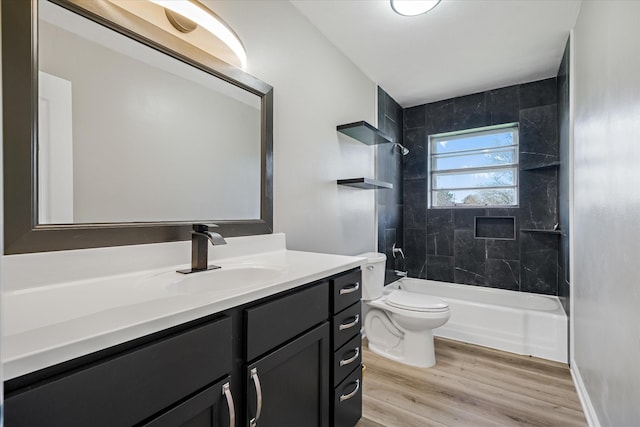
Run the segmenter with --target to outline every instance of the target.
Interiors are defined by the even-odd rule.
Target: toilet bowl
[[[367,262],[363,267],[362,279],[363,291],[363,299],[367,308],[364,325],[365,333],[369,343],[369,349],[375,353],[393,360],[413,366],[426,368],[436,364],[432,330],[445,324],[451,315],[447,302],[427,295],[400,290],[384,290],[384,273],[386,257],[384,254],[368,253],[360,255],[367,258]]]

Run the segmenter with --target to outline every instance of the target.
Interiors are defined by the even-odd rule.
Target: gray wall
[[[529,292],[557,295],[558,257],[559,236],[555,234],[525,232],[521,229],[552,229],[558,221],[558,167],[530,168],[557,163],[559,156],[557,132],[557,95],[556,78],[507,87],[404,109],[404,143],[412,152],[404,158],[403,169],[404,246],[407,257],[407,268],[411,277]],[[427,209],[428,173],[428,135],[474,128],[519,121],[520,185],[520,206],[515,208],[468,209]],[[475,216],[515,216],[516,240],[474,239],[474,220]]]
[[[351,255],[376,250],[375,192],[336,185],[336,179],[374,176],[375,149],[336,132],[336,125],[362,120],[374,123],[376,85],[318,31],[290,2],[278,1],[231,0],[227,1],[202,0],[232,27],[244,43],[248,57],[247,72],[274,86],[274,231],[287,233],[287,244],[290,249]]]
[[[574,180],[574,201],[572,290],[574,327],[574,368],[581,376],[590,401],[602,426],[636,426],[640,419],[640,283],[638,277],[638,267],[640,259],[640,77],[640,1],[583,1],[574,34]]]

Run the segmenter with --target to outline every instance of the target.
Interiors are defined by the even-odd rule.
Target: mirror
[[[88,2],[81,0],[42,0],[30,2],[2,2],[5,222],[5,254],[183,240],[190,239],[190,225],[195,222],[215,222],[224,237],[272,232],[272,87],[216,59],[166,32],[103,0]],[[18,37],[28,41],[31,35],[36,44],[20,43]]]

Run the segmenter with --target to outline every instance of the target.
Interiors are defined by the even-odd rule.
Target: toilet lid
[[[444,301],[438,298],[424,294],[399,290],[395,290],[387,296],[387,303],[392,306],[399,308],[415,311],[442,311],[448,309],[448,304]]]

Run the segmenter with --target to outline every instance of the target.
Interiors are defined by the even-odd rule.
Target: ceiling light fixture
[[[405,16],[414,16],[426,13],[435,7],[441,0],[390,0],[391,6],[394,11],[399,14]]]
[[[220,39],[238,58],[244,70],[247,64],[247,56],[243,45],[239,38],[223,20],[210,10],[194,1],[188,0],[149,0],[152,2],[164,8],[169,11],[179,15],[196,24],[199,25]],[[189,32],[188,20],[186,25],[181,21],[177,27],[174,20],[170,18],[170,22],[181,32]]]

